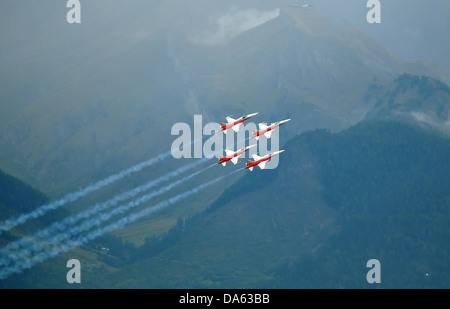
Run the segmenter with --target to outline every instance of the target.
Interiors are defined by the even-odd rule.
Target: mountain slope
[[[368,269],[364,266],[369,259],[378,257],[382,266],[382,287],[390,288],[413,287],[445,287],[449,284],[448,265],[449,209],[450,166],[447,159],[450,153],[450,139],[408,125],[390,122],[370,122],[361,124],[337,134],[320,131],[306,133],[289,142],[278,170],[250,173],[225,192],[193,226],[186,225],[187,233],[181,234],[178,243],[152,258],[143,260],[126,267],[109,278],[114,287],[189,288],[207,287],[238,288],[265,287],[301,288],[320,287],[371,287],[365,280]]]
[[[30,212],[33,210],[49,201],[49,198],[39,191],[20,180],[0,170],[0,222],[12,218],[16,218],[21,214]],[[67,212],[63,210],[50,211],[48,216],[38,220],[34,220],[27,225],[17,227],[10,231],[2,231],[0,234],[0,244],[5,244],[15,239],[24,233],[49,222],[60,219],[62,216],[67,214]]]
[[[450,100],[450,88],[445,84],[437,80],[424,76],[416,76],[407,74],[403,74],[390,85],[384,88],[376,84],[369,86],[367,94],[368,100],[372,100],[376,101],[374,108],[367,114],[367,118],[371,119],[375,118],[396,119],[413,122],[425,126],[450,134],[450,107],[448,103]]]
[[[10,175],[6,174],[0,170],[0,205],[2,205],[2,210],[0,213],[0,220],[3,220],[13,214],[17,215],[18,214],[27,212],[32,210],[36,207],[41,205],[48,201],[48,198],[40,192]]]
[[[449,283],[449,208],[450,166],[447,159],[450,154],[450,140],[446,136],[409,124],[378,120],[363,122],[339,133],[318,130],[302,134],[287,142],[278,169],[249,172],[223,193],[208,209],[189,218],[181,217],[176,225],[166,234],[147,238],[144,245],[136,247],[116,237],[108,236],[35,267],[21,275],[2,281],[3,286],[61,287],[61,277],[64,271],[61,267],[69,257],[77,256],[84,262],[83,287],[112,288],[371,288],[445,288]],[[374,257],[381,262],[382,284],[373,286],[366,282],[366,262]],[[107,254],[98,249],[105,246],[111,249]]]
[[[381,288],[444,288],[450,284],[448,257],[450,253],[447,240],[450,235],[449,223],[450,217],[449,209],[450,167],[447,158],[450,152],[450,142],[448,138],[421,130],[414,126],[389,122],[367,122],[346,131],[334,140],[327,136],[328,142],[316,143],[314,152],[320,157],[325,196],[328,203],[338,210],[340,232],[334,235],[316,253],[303,255],[297,262],[282,267],[269,286],[280,288],[316,287],[321,288],[357,288],[372,287],[364,280],[368,269],[364,263],[373,257],[381,262]]]

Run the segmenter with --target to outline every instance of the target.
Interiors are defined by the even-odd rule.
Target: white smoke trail
[[[87,243],[89,241],[99,237],[107,233],[117,229],[134,222],[139,219],[143,217],[147,216],[157,211],[167,207],[181,200],[201,191],[223,179],[238,171],[236,170],[227,174],[216,178],[195,188],[182,193],[175,196],[166,200],[162,201],[155,206],[144,209],[139,212],[132,214],[106,226],[102,228],[97,229],[91,232],[87,235],[78,237],[77,240],[81,244]]]
[[[51,247],[55,244],[59,244],[76,235],[95,226],[99,225],[117,215],[122,214],[164,193],[181,184],[186,182],[211,167],[207,167],[172,183],[160,189],[147,194],[137,199],[119,207],[108,213],[98,214],[93,218],[60,233],[44,241],[34,241],[26,242],[29,244],[28,248],[19,248],[19,251],[10,251],[8,255],[2,258],[0,265],[7,265],[12,262],[16,262],[22,260],[27,260],[32,255],[41,250],[45,250],[49,247]]]
[[[0,234],[28,221],[28,220],[37,218],[46,214],[48,211],[57,209],[70,202],[73,202],[87,195],[119,180],[154,164],[174,154],[172,149],[161,154],[156,157],[140,163],[118,173],[101,180],[85,188],[69,194],[58,200],[41,206],[29,213],[20,215],[19,217],[6,220],[0,226]],[[200,139],[204,139],[201,137],[191,141],[191,145]]]
[[[68,240],[62,245],[56,245],[49,248],[22,261],[15,262],[15,264],[0,270],[0,280],[4,279],[15,273],[20,273],[22,270],[30,268],[36,264],[63,253],[97,238],[107,233],[115,230],[133,222],[141,218],[149,215],[159,210],[169,206],[202,190],[216,183],[220,180],[238,171],[236,170],[199,186],[198,187],[177,195],[176,196],[160,202],[156,205],[136,213],[105,226],[92,231],[85,236],[81,235],[74,240]],[[143,197],[135,201],[134,207],[136,207],[148,200]]]
[[[138,187],[117,195],[110,199],[102,203],[98,203],[93,207],[74,215],[68,217],[60,221],[54,223],[50,226],[37,232],[32,237],[25,236],[9,244],[0,250],[0,265],[6,265],[15,259],[18,253],[16,251],[25,249],[32,250],[36,248],[36,243],[41,241],[48,237],[52,237],[61,231],[66,231],[70,226],[84,219],[89,218],[105,210],[115,206],[119,203],[124,201],[152,188],[161,183],[169,180],[180,175],[186,171],[195,167],[205,162],[206,158],[187,165]]]
[[[0,232],[9,230],[16,226],[24,223],[31,219],[34,219],[44,215],[49,211],[59,208],[67,203],[76,201],[90,193],[100,189],[133,173],[137,172],[158,162],[170,156],[172,152],[168,151],[161,154],[154,158],[140,163],[118,173],[101,180],[85,188],[69,194],[58,200],[41,206],[29,213],[23,214],[16,218],[6,220],[0,227]]]

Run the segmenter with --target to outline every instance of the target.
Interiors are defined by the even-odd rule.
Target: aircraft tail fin
[[[225,152],[227,156],[233,155],[234,153],[234,152],[228,149],[225,149]]]
[[[265,123],[259,123],[258,125],[260,129],[260,130],[264,130],[268,128],[267,124]]]
[[[259,156],[255,154],[252,155],[254,156],[252,156],[255,161],[257,161],[261,159],[262,157]]]
[[[227,116],[226,119],[228,123],[231,123],[237,121],[231,117]]]

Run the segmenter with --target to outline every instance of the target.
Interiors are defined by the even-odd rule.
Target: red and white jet
[[[262,157],[259,156],[255,154],[253,156],[254,161],[248,160],[245,167],[247,170],[247,168],[251,171],[252,171],[254,166],[258,166],[262,169],[264,169],[267,162],[269,160],[274,156],[275,156],[285,151],[283,150],[279,150],[281,151],[276,151],[272,153],[267,154]]]
[[[283,124],[291,120],[292,119],[287,119],[285,120],[284,120],[273,123],[272,124],[268,126],[267,124],[263,123],[259,123],[258,125],[260,129],[258,132],[258,130],[254,130],[252,133],[252,137],[254,137],[257,141],[261,135],[263,135],[267,138],[270,138],[271,136],[272,131]]]
[[[237,164],[238,162],[238,157],[245,153],[247,151],[256,146],[256,143],[255,145],[251,145],[245,148],[240,149],[235,152],[232,151],[225,148],[226,156],[221,156],[218,161],[218,164],[222,164],[224,167],[226,164],[226,162],[231,160],[232,163]]]
[[[225,134],[229,128],[233,129],[236,132],[238,132],[240,124],[244,122],[246,120],[258,114],[258,112],[256,113],[251,114],[244,116],[243,116],[237,119],[234,119],[228,116],[226,118],[227,122],[226,124],[224,123],[221,124],[221,130],[223,130]]]

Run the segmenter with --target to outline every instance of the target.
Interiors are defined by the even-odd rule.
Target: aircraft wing
[[[272,133],[272,131],[267,131],[269,132],[265,132],[264,135],[266,138],[270,138]]]
[[[265,169],[265,164],[266,166],[267,161],[263,161],[265,162],[261,162],[260,164],[257,165],[262,169]]]

